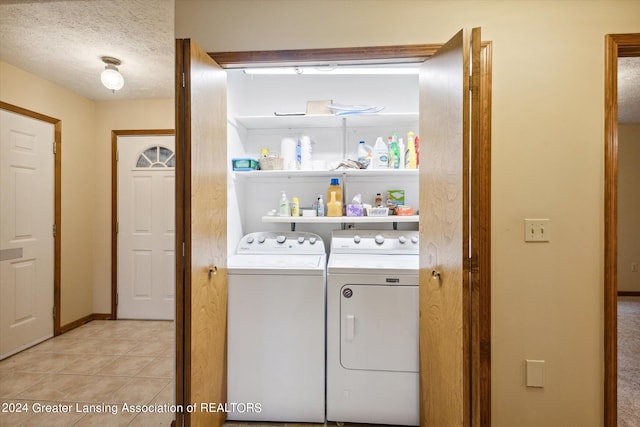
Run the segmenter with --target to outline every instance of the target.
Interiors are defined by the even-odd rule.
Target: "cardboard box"
[[[307,101],[306,115],[320,115],[333,114],[332,110],[327,107],[332,104],[332,100],[322,100],[320,101]]]

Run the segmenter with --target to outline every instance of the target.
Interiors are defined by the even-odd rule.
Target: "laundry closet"
[[[472,401],[479,417],[489,416],[490,404],[476,391],[489,381],[488,334],[488,300],[482,298],[488,288],[489,245],[490,44],[480,45],[480,30],[462,31],[442,46],[418,45],[405,47],[317,50],[313,52],[285,52],[286,59],[268,53],[208,54],[190,40],[178,40],[176,62],[177,244],[184,248],[177,262],[177,315],[178,369],[176,403],[228,401],[227,386],[235,382],[227,372],[227,346],[233,339],[227,327],[232,307],[227,305],[234,273],[230,261],[239,251],[260,247],[261,234],[277,248],[323,245],[323,254],[314,254],[319,259],[326,255],[328,288],[335,301],[327,300],[327,351],[342,361],[326,366],[343,364],[352,371],[398,372],[396,378],[411,373],[414,420],[373,418],[361,422],[375,422],[438,425],[443,420],[469,420]],[[419,356],[393,366],[375,356],[385,353],[384,345],[356,347],[349,354],[335,353],[359,335],[358,318],[342,311],[338,317],[329,312],[333,307],[362,306],[334,302],[360,294],[370,295],[368,289],[336,283],[338,276],[348,284],[383,285],[401,284],[413,289],[401,298],[417,305],[405,311],[415,313],[418,339],[410,340]],[[391,190],[404,190],[404,205],[414,207],[415,215],[374,217],[293,217],[277,215],[283,191],[289,201],[296,196],[303,211],[310,209],[319,195],[325,195],[332,178],[339,178],[346,206],[360,193],[363,203],[373,204],[378,192],[384,197]],[[356,159],[360,140],[370,145],[395,133],[406,144],[411,131],[420,137],[420,169],[374,170],[332,169],[344,159]],[[257,69],[255,58],[267,58],[260,65],[303,65],[313,62],[334,68],[328,57],[335,55],[350,63],[364,65],[405,62],[420,62],[420,75],[251,75],[242,71],[244,62]],[[352,276],[351,261],[330,262],[336,252],[363,249],[362,241],[377,249],[390,243],[393,252],[379,257],[382,268],[392,253],[420,259],[412,277],[384,276],[372,269],[366,284]],[[267,153],[281,153],[284,138],[311,141],[311,170],[233,171],[232,159],[259,158]],[[307,114],[308,101],[329,101],[335,104],[384,107],[377,114]],[[228,414],[185,413],[192,422],[213,417],[219,426]],[[326,399],[338,396],[347,402],[359,394],[346,389],[330,392],[328,384]],[[386,384],[388,380],[369,377],[356,380],[364,390],[368,384]],[[327,408],[327,420],[357,422],[338,412],[331,419]],[[387,396],[379,395],[377,406],[395,405]],[[410,341],[388,332],[401,348]],[[382,293],[375,300],[384,302],[375,310],[387,310]],[[345,242],[338,251],[331,247],[333,240]],[[329,318],[343,320],[343,326],[330,325]],[[332,345],[331,330],[342,335]],[[342,372],[344,384],[353,380]],[[311,60],[319,52],[321,61]],[[391,317],[404,314],[394,310]]]
[[[388,66],[350,66],[282,68],[280,74],[248,74],[243,70],[227,70],[228,106],[228,160],[230,171],[228,183],[228,248],[230,256],[235,252],[237,243],[242,235],[258,231],[280,231],[292,229],[317,233],[323,237],[328,249],[332,230],[343,227],[366,229],[417,228],[419,216],[403,217],[308,217],[304,216],[284,218],[277,215],[282,191],[290,202],[295,196],[300,202],[300,212],[310,210],[320,194],[327,204],[326,195],[331,178],[338,178],[343,190],[343,206],[351,204],[354,197],[359,194],[363,203],[373,205],[377,192],[384,198],[389,190],[404,190],[405,204],[418,210],[418,169],[334,169],[344,159],[356,160],[359,141],[373,147],[377,137],[382,137],[385,143],[394,132],[406,147],[408,131],[418,134],[418,65],[402,66],[392,64]],[[311,168],[303,170],[231,171],[231,159],[244,158],[260,159],[262,149],[268,149],[271,156],[281,156],[282,140],[287,137],[299,142],[303,135],[311,139]],[[323,101],[341,105],[382,107],[380,113],[335,115],[328,108],[324,114],[306,114],[308,103]],[[363,70],[374,74],[340,74],[341,67],[356,72]],[[394,68],[411,74],[375,74],[377,70],[394,73]]]

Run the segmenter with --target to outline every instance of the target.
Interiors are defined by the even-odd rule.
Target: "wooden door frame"
[[[469,386],[475,391],[472,407],[477,412],[471,421],[474,426],[489,426],[491,422],[491,378],[490,291],[491,287],[490,278],[491,259],[490,248],[491,223],[490,198],[491,169],[490,165],[491,151],[491,92],[492,54],[491,43],[483,42],[481,79],[485,89],[482,93],[480,103],[485,127],[481,136],[482,146],[479,147],[481,160],[480,175],[481,204],[478,210],[481,248],[478,265],[480,279],[474,292],[478,297],[473,312],[478,314],[477,323],[473,325],[473,330],[476,334],[472,344],[472,378],[475,382]],[[404,62],[421,62],[430,58],[443,44],[411,45],[352,48],[295,50],[231,52],[210,52],[209,56],[223,68],[230,69],[287,65],[317,65],[330,63],[349,64]],[[178,284],[176,291],[176,396],[182,396],[189,380],[186,370],[190,367],[183,366],[185,353],[185,326],[178,314],[184,313],[186,300],[190,291],[185,283],[185,290]],[[177,100],[178,109],[190,109],[181,100]],[[180,75],[176,73],[176,92],[178,92]],[[182,208],[178,205],[176,211],[178,220]],[[181,113],[176,111],[177,120]]]
[[[605,151],[604,237],[605,241],[604,262],[604,416],[604,427],[615,427],[617,423],[617,280],[617,228],[618,214],[617,210],[618,202],[618,90],[617,83],[618,57],[640,57],[640,33],[634,34],[609,34],[605,36],[605,135],[604,139]]]
[[[117,200],[118,192],[118,180],[117,165],[118,161],[117,150],[118,137],[123,136],[175,136],[175,130],[171,129],[136,129],[132,130],[112,130],[111,135],[111,174],[112,178],[111,183],[111,304],[110,313],[107,319],[112,320],[117,319],[117,280],[118,264],[117,266],[118,252],[117,238],[118,208]]]
[[[61,241],[62,234],[61,219],[61,170],[62,166],[61,159],[61,132],[62,124],[61,120],[30,110],[1,101],[0,102],[0,109],[8,111],[31,118],[49,123],[54,125],[54,142],[55,146],[54,155],[54,223],[55,227],[54,244],[54,318],[53,333],[55,337],[62,333],[61,326]]]

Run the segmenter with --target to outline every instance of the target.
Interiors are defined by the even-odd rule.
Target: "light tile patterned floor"
[[[141,321],[120,320],[116,321],[94,321],[24,351],[0,362],[0,426],[14,427],[26,426],[169,426],[173,417],[172,413],[148,413],[122,412],[124,405],[142,405],[146,408],[155,408],[163,404],[171,405],[174,401],[174,323],[169,321]],[[36,413],[39,408],[55,410],[70,409],[65,413]],[[16,408],[29,408],[29,412],[15,412]]]

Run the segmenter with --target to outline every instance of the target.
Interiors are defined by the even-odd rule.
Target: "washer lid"
[[[324,274],[326,263],[326,255],[275,255],[253,254],[251,255],[237,255],[233,256],[228,259],[228,267],[230,274],[301,274]]]
[[[419,267],[419,255],[404,255],[400,254],[396,255],[346,254],[337,254],[331,253],[327,269],[329,273],[346,273],[357,274],[370,273],[374,270],[394,271],[406,274],[417,274]]]

